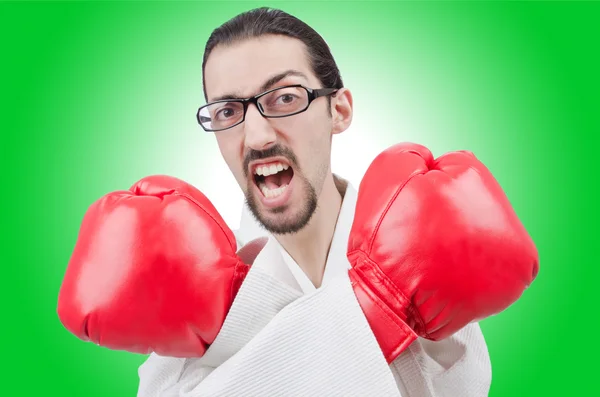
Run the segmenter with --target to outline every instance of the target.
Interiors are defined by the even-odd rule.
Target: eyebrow
[[[291,69],[275,75],[266,80],[260,87],[258,91],[262,92],[266,91],[274,85],[285,78],[291,76],[295,76],[305,78],[303,79],[308,80],[307,76],[303,73],[296,70]],[[212,102],[229,99],[243,99],[241,94],[235,92],[222,95],[214,98],[209,102]]]

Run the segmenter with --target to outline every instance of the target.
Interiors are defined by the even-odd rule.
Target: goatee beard
[[[246,204],[257,221],[269,232],[273,234],[290,234],[298,232],[306,226],[312,217],[318,206],[318,198],[316,190],[302,174],[295,155],[290,149],[278,144],[262,151],[250,150],[245,157],[243,164],[244,173],[248,181],[245,197]],[[254,160],[259,160],[277,156],[281,156],[287,158],[293,170],[293,179],[296,179],[295,186],[297,189],[304,185],[304,192],[305,200],[302,204],[302,207],[293,219],[286,219],[279,217],[274,220],[267,219],[259,210],[259,206],[252,192],[255,183],[252,175],[248,174],[249,163]],[[282,214],[289,208],[289,204],[269,210],[269,214]]]
[[[245,199],[246,204],[255,218],[268,232],[279,235],[292,234],[302,230],[309,222],[316,210],[318,205],[318,197],[315,188],[303,177],[297,171],[294,175],[296,189],[297,187],[304,186],[304,192],[305,199],[298,213],[293,215],[293,218],[286,219],[282,217],[274,220],[269,219],[261,214],[255,196],[251,193],[255,190],[251,186],[254,182],[250,180]],[[274,209],[269,210],[270,214],[280,214],[289,209],[289,205],[285,205]]]

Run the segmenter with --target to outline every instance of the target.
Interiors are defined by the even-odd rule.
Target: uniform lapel
[[[357,195],[356,189],[347,181],[337,177],[341,184],[345,185],[345,192],[343,192],[343,199],[332,241],[325,267],[324,275],[322,284],[324,285],[337,276],[348,271],[350,264],[346,256],[348,240],[350,231],[354,217]]]

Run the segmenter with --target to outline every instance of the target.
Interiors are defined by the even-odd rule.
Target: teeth
[[[279,187],[279,188],[274,189],[270,189],[264,184],[260,184],[260,188],[264,196],[268,198],[273,198],[277,197],[283,193],[287,187],[289,185],[284,185]]]
[[[286,170],[290,167],[288,165],[281,163],[277,162],[279,163],[270,164],[269,166],[260,166],[255,169],[255,174],[265,176],[276,174],[278,172],[285,170]]]

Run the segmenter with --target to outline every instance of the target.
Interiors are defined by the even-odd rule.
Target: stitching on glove
[[[197,201],[187,193],[182,193],[176,192],[175,195],[186,198],[196,205],[217,224],[220,229],[223,233],[234,252],[236,251],[237,243],[234,239],[233,243],[230,238],[229,233],[224,229],[222,225],[213,215],[213,214],[208,211]]]
[[[375,227],[368,245],[368,251],[370,252],[372,251],[372,247],[381,225],[390,208],[395,201],[402,190],[415,176],[419,175],[423,175],[430,170],[429,169],[424,171],[416,171],[408,177],[406,181],[399,187],[398,187],[393,196],[382,213]]]
[[[372,290],[376,291],[377,289],[373,287],[373,283],[369,281],[371,278],[365,276],[368,274],[375,277],[378,283],[386,289],[388,299],[384,299],[378,295],[378,299],[387,304],[399,313],[405,309],[408,313],[407,319],[402,319],[408,323],[412,320],[416,323],[415,331],[426,337],[428,336],[426,329],[425,323],[417,309],[409,298],[398,288],[372,259],[363,250],[355,250],[348,254],[348,258],[352,255],[357,255],[360,261],[360,265],[354,268],[360,274],[361,278]]]
[[[394,346],[390,352],[384,352],[386,360],[390,363],[415,340],[417,339],[416,333],[384,303],[382,299],[371,289],[369,284],[356,269],[351,269],[363,282],[362,284],[358,284],[361,289],[370,299],[371,303],[378,307],[380,310],[381,315],[385,316],[385,318],[389,320],[388,323],[396,324],[399,333],[393,343]],[[369,288],[365,288],[366,284]],[[382,346],[379,347],[383,350]]]

